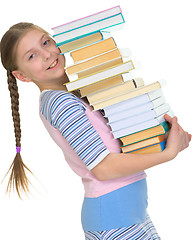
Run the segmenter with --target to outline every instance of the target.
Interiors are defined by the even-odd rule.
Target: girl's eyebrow
[[[40,42],[42,42],[43,38],[48,35],[45,33],[44,32],[39,41]],[[29,50],[25,52],[23,57],[24,57],[30,52],[34,49],[32,48],[30,49]]]

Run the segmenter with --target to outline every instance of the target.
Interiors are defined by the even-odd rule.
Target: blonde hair
[[[21,147],[21,131],[20,124],[19,103],[19,96],[17,82],[15,77],[13,76],[12,71],[17,70],[16,53],[17,44],[18,44],[20,40],[29,30],[34,29],[38,29],[46,33],[46,31],[39,27],[31,23],[22,22],[12,26],[4,35],[1,40],[0,45],[1,60],[4,67],[7,71],[8,88],[10,92],[11,102],[12,115],[13,119],[15,136],[16,147]],[[6,175],[11,171],[11,172],[7,188],[7,192],[10,192],[12,188],[16,190],[21,199],[21,192],[25,192],[25,193],[29,192],[29,181],[26,174],[26,170],[32,173],[27,167],[22,160],[20,152],[17,152],[13,162],[10,167]]]

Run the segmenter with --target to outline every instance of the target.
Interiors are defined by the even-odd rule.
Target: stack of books
[[[122,152],[127,153],[131,152],[138,153],[146,153],[162,151],[165,147],[165,133],[170,129],[163,117],[165,113],[174,116],[169,106],[165,101],[162,90],[163,81],[156,82],[145,86],[142,78],[132,78],[131,71],[135,69],[135,62],[130,59],[130,50],[126,48],[124,49],[119,49],[111,33],[122,28],[124,20],[120,6],[117,6],[54,28],[53,27],[54,35],[53,36],[62,54],[70,54],[74,63],[66,68],[66,72],[69,77],[69,82],[65,84],[68,91],[80,90],[81,97],[86,97],[94,110],[104,110],[105,115],[108,119],[108,124],[111,128],[114,138],[120,139],[122,143]]]

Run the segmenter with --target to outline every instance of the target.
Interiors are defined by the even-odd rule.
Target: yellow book
[[[130,99],[135,97],[158,89],[161,88],[162,81],[157,81],[157,82],[138,88],[137,87],[134,91],[130,91],[124,94],[120,95],[117,96],[110,99],[104,100],[106,101],[99,102],[93,105],[94,110],[102,109],[106,107],[120,102],[125,100]]]
[[[84,71],[90,68],[96,67],[98,65],[103,64],[110,61],[121,57],[120,51],[117,48],[113,50],[102,54],[95,57],[82,62],[78,63],[75,64],[66,68],[67,74],[69,74],[69,75]]]
[[[157,136],[164,134],[169,131],[169,125],[165,122],[161,123],[161,124],[151,128],[146,129],[142,131],[131,134],[120,138],[121,141],[123,145],[124,146],[135,143]]]
[[[77,39],[73,41],[69,42],[59,46],[59,48],[62,54],[63,53],[68,52],[85,46],[96,42],[102,40],[103,38],[102,34],[99,32],[92,34],[79,39]]]
[[[102,71],[109,68],[122,63],[124,62],[122,58],[117,58],[113,60],[105,63],[103,64],[98,65],[92,68],[88,69],[85,71],[80,72],[76,75],[78,75],[78,78],[84,77],[90,75],[90,74],[94,74],[100,71]]]
[[[89,85],[103,80],[109,78],[129,71],[135,69],[135,68],[132,61],[130,59],[130,61],[119,64],[110,68],[103,70],[105,71],[100,71],[95,74],[92,74],[87,76],[64,84],[69,92]]]
[[[87,96],[87,98],[90,104],[92,105],[97,102],[103,101],[109,99],[118,95],[120,95],[130,91],[130,90],[134,90],[134,89],[139,87],[144,86],[144,82],[142,78],[136,78],[131,80],[129,80],[121,84],[102,91],[97,92],[93,94]]]
[[[125,73],[123,74],[111,77],[102,81],[98,82],[82,88],[80,90],[81,97],[83,97],[91,94],[111,87],[116,86],[125,82],[127,78],[127,77],[123,77],[128,74],[128,78],[129,78],[130,80],[131,76],[129,77],[129,73]]]
[[[121,148],[122,152],[128,152],[136,150],[142,148],[156,144],[161,142],[165,140],[165,136],[163,135],[159,135],[161,136],[158,136],[144,140],[136,143],[125,146],[122,146]]]
[[[117,47],[115,42],[113,38],[111,38],[113,37],[109,38],[99,42],[93,44],[77,50],[76,51],[72,51],[70,54],[74,61],[75,62],[81,61],[95,56],[111,50],[116,48]]]
[[[125,153],[123,154],[130,154],[128,153],[139,154],[146,154],[151,153],[162,152],[164,150],[165,146],[165,141],[163,141],[159,143],[151,146],[146,147],[133,151]]]

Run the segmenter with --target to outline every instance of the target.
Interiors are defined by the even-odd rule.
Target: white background
[[[146,84],[165,78],[167,83],[163,90],[167,100],[183,127],[193,134],[193,140],[188,149],[178,155],[174,161],[147,170],[149,191],[149,213],[159,233],[163,240],[173,240],[196,239],[195,232],[196,197],[195,190],[195,109],[195,86],[196,43],[195,26],[196,20],[194,0],[147,0],[106,0],[92,1],[88,0],[56,1],[4,1],[1,6],[0,23],[0,38],[11,25],[21,21],[32,22],[41,26],[52,33],[50,28],[117,5],[121,6],[126,23],[123,30],[113,34],[118,47],[129,47],[132,52],[132,58],[140,61],[142,69],[135,71],[134,76],[143,78]],[[69,168],[65,161],[61,151],[53,142],[44,128],[38,114],[38,107],[39,89],[32,83],[19,83],[21,124],[22,132],[22,156],[25,163],[33,172],[37,179],[30,177],[34,188],[31,188],[31,194],[22,201],[13,194],[9,197],[4,194],[8,177],[0,186],[0,240],[10,240],[14,238],[22,240],[43,240],[84,239],[80,221],[80,211],[83,198],[83,187],[80,179]],[[9,93],[7,86],[6,74],[1,65],[0,72],[0,177],[1,181],[12,162],[15,155],[15,144]]]

